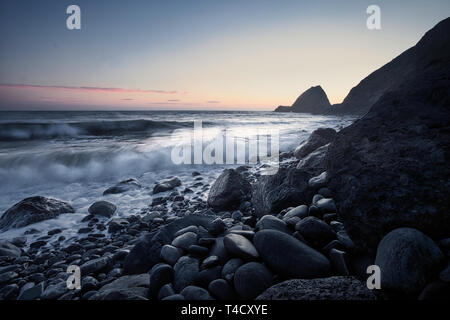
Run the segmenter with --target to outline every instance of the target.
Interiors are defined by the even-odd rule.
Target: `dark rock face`
[[[424,287],[443,266],[444,260],[444,255],[436,244],[428,237],[418,230],[410,228],[400,228],[391,232],[384,237],[378,246],[375,264],[379,266],[381,271],[381,289],[402,293],[408,295],[418,294]]]
[[[333,106],[333,113],[348,114],[356,114],[363,115],[368,112],[381,96],[389,91],[395,90],[403,83],[405,79],[411,78],[424,69],[432,65],[448,59],[448,54],[450,50],[450,18],[447,18],[435,26],[432,30],[428,31],[420,41],[413,47],[407,50],[390,62],[374,72],[364,79],[355,87],[350,92],[344,100],[342,104]]]
[[[247,199],[251,189],[250,185],[235,169],[226,169],[216,180],[210,189],[207,201],[208,205],[215,210],[229,210],[236,209]]]
[[[253,186],[252,196],[252,200],[257,216],[262,216],[270,214],[278,214],[280,211],[289,207],[295,207],[301,204],[308,203],[310,199],[307,191],[309,175],[305,172],[301,170],[293,168],[280,168],[276,174],[274,175],[261,176]]]
[[[369,290],[365,284],[353,277],[336,276],[334,277],[313,279],[309,280],[303,279],[288,280],[278,284],[268,289],[263,293],[257,297],[257,300],[374,300],[376,299],[373,293]]]
[[[148,298],[149,292],[148,288],[150,284],[150,278],[149,274],[139,274],[141,275],[123,276],[104,286],[95,294],[88,299],[91,300],[143,300]]]
[[[363,118],[339,132],[335,140],[330,146],[326,157],[328,180],[328,185],[334,192],[339,215],[352,239],[359,245],[374,249],[383,235],[396,228],[403,227],[412,227],[422,231],[433,238],[446,238],[450,229],[450,203],[447,198],[450,188],[450,138],[449,123],[450,101],[450,49],[447,45],[447,56],[431,64],[426,72],[407,82],[396,91],[385,94]],[[449,31],[446,35],[450,34],[450,19],[448,21]]]
[[[317,251],[309,247],[295,238],[282,232],[274,230],[263,230],[256,233],[254,240],[254,244],[264,262],[272,269],[282,276],[290,278],[314,278],[328,275],[330,271],[330,264],[327,258]]]
[[[302,93],[297,99],[291,107],[280,106],[274,111],[279,112],[288,112],[309,113],[316,114],[329,112],[331,108],[331,105],[326,94],[323,89],[319,86],[314,86]]]
[[[0,218],[0,229],[7,230],[7,229],[23,227],[37,222],[54,218],[65,213],[74,213],[75,211],[71,205],[65,202],[59,200],[38,196],[24,199],[7,210]]]
[[[336,135],[336,131],[331,128],[319,128],[314,131],[311,134],[302,144],[295,149],[294,154],[296,158],[301,159],[308,155],[312,152],[321,147],[333,141]]]
[[[128,191],[140,189],[142,187],[138,180],[134,179],[129,179],[122,181],[114,186],[109,188],[103,192],[103,195],[112,194],[116,194],[123,193]]]

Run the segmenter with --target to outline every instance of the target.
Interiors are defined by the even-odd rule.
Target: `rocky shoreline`
[[[62,230],[51,230],[27,245],[27,235],[7,241],[2,240],[0,247],[0,299],[32,300],[37,299],[86,300],[156,299],[167,300],[293,299],[308,300],[372,300],[404,297],[426,299],[448,291],[450,268],[445,266],[450,248],[450,239],[442,239],[438,244],[419,231],[411,228],[396,229],[383,238],[375,255],[357,247],[351,239],[338,215],[332,192],[327,186],[327,172],[321,172],[327,149],[337,133],[331,129],[317,129],[297,150],[281,155],[283,159],[279,172],[273,176],[260,176],[261,167],[242,167],[224,170],[211,187],[199,184],[192,189],[183,187],[183,182],[174,177],[156,184],[153,189],[154,194],[162,193],[140,214],[122,218],[115,218],[116,205],[106,201],[99,201],[91,205],[78,230],[79,236],[66,242],[59,234]],[[33,223],[41,219],[50,219],[59,214],[69,214],[74,211],[66,202],[40,197],[26,199],[12,207],[0,219],[3,228]],[[377,264],[382,270],[382,290],[369,290],[366,285],[367,266]],[[68,265],[78,265],[81,270],[81,289],[69,290],[66,283]],[[141,185],[137,180],[130,179],[108,189],[108,192],[124,193]],[[209,192],[207,201],[185,197],[197,190]],[[404,270],[410,262],[415,264],[415,273],[411,275]],[[30,214],[34,210],[40,214],[37,218]],[[197,171],[192,176],[202,177]]]

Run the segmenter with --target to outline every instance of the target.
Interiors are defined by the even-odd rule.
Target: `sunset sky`
[[[441,20],[450,16],[450,0],[418,1],[310,0],[182,0],[138,1],[64,0],[40,1],[2,0],[0,4],[0,110],[59,110],[112,109],[132,110],[149,109],[271,110],[278,105],[291,105],[300,93],[312,86],[321,84],[332,103],[339,103],[360,80],[417,42],[423,34]],[[71,3],[81,7],[81,30],[67,30],[66,25],[66,9]],[[366,25],[366,9],[372,3],[381,7],[381,30],[367,30]]]

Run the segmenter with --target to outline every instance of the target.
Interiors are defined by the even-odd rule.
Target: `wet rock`
[[[22,290],[17,298],[17,300],[35,300],[40,298],[44,290],[44,284],[43,282],[39,283],[40,284],[30,286]]]
[[[232,283],[234,278],[234,275],[238,268],[244,264],[243,260],[239,258],[233,258],[228,261],[224,266],[222,270],[222,278],[223,278],[229,282]]]
[[[215,297],[219,300],[231,300],[236,298],[236,294],[233,289],[227,281],[223,279],[216,279],[210,283],[208,287],[208,291]]]
[[[308,217],[308,206],[304,205],[300,205],[288,211],[283,217],[283,221],[286,221],[291,218],[296,217],[301,218],[301,219],[306,217],[307,215]]]
[[[171,266],[166,264],[161,263],[154,266],[150,272],[150,296],[156,297],[162,286],[163,286],[172,282],[174,277],[174,271]]]
[[[87,262],[80,266],[81,272],[84,275],[88,275],[93,273],[97,273],[111,268],[113,265],[113,260],[111,255],[107,255],[102,257],[87,261]]]
[[[183,254],[182,250],[178,248],[171,245],[164,245],[161,249],[161,258],[166,262],[171,265],[174,265],[177,261],[182,255]]]
[[[267,216],[263,216],[257,223],[255,227],[257,231],[266,230],[276,230],[287,233],[291,233],[287,227],[286,223],[282,220],[276,217],[269,215],[265,215]]]
[[[252,202],[254,206],[256,215],[260,217],[269,214],[277,214],[282,210],[291,207],[295,207],[301,204],[308,203],[309,199],[308,182],[309,176],[305,171],[292,168],[279,168],[278,172],[274,175],[267,175],[259,177],[257,181],[253,186],[252,195]]]
[[[197,243],[197,234],[193,232],[187,232],[177,237],[173,240],[171,244],[176,247],[180,248],[187,251],[191,245],[193,245]]]
[[[195,284],[201,287],[207,288],[210,282],[211,282],[217,279],[221,278],[221,274],[222,266],[217,266],[209,268],[200,271],[195,281]]]
[[[149,274],[141,274],[139,275],[130,275],[121,277],[115,280],[110,283],[105,285],[95,294],[88,299],[90,300],[142,300],[148,298],[148,288],[150,284],[150,278]]]
[[[22,253],[21,249],[16,246],[10,242],[6,240],[0,240],[0,257],[13,257],[13,258],[21,256],[21,252]]]
[[[44,291],[41,296],[41,299],[46,300],[52,300],[57,299],[67,292],[68,290],[67,286],[66,281],[62,280],[55,284],[48,286]]]
[[[97,216],[101,216],[109,218],[113,216],[117,208],[115,205],[107,201],[98,201],[91,205],[88,210],[90,214]]]
[[[156,184],[153,190],[153,194],[155,194],[172,190],[177,187],[181,185],[181,180],[177,177],[173,177],[173,178],[161,181],[160,183]]]
[[[216,180],[211,187],[208,195],[207,204],[216,211],[238,209],[242,203],[248,199],[251,189],[249,182],[244,179],[240,173],[233,169],[225,169],[222,173]]]
[[[220,218],[216,218],[208,225],[207,229],[210,234],[214,236],[216,236],[224,232],[227,228],[227,226],[224,221]]]
[[[138,180],[134,179],[128,179],[123,181],[122,181],[114,186],[109,188],[103,192],[103,195],[113,194],[117,194],[127,192],[132,190],[136,190],[141,189],[141,185]]]
[[[285,233],[274,230],[263,230],[256,233],[254,240],[254,244],[263,260],[269,267],[282,276],[293,278],[314,278],[328,275],[330,272],[330,264],[327,258],[320,253],[293,237]]]
[[[6,230],[13,228],[20,228],[41,221],[55,218],[61,214],[74,213],[75,211],[71,205],[65,202],[54,199],[38,196],[27,198],[17,203],[6,211],[3,214],[0,218],[0,229]]]
[[[236,234],[229,234],[224,237],[224,245],[228,252],[233,256],[241,258],[247,260],[258,259],[259,255],[257,251],[252,242],[251,242],[246,238],[240,235]]]
[[[189,286],[185,288],[179,293],[187,300],[214,300],[210,295],[208,291],[202,288],[194,286]]]

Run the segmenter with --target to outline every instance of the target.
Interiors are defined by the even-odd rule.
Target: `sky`
[[[321,85],[332,103],[340,103],[352,88],[366,76],[418,42],[425,32],[450,15],[450,1],[334,0],[182,0],[129,0],[41,0],[37,1],[1,0],[0,5],[0,110],[105,110],[109,109],[132,110],[154,109],[271,110],[280,105],[291,105],[300,94],[312,86]],[[381,30],[369,30],[366,26],[367,6],[377,4],[381,10]],[[74,4],[81,8],[81,30],[69,30],[66,25],[67,7]]]

